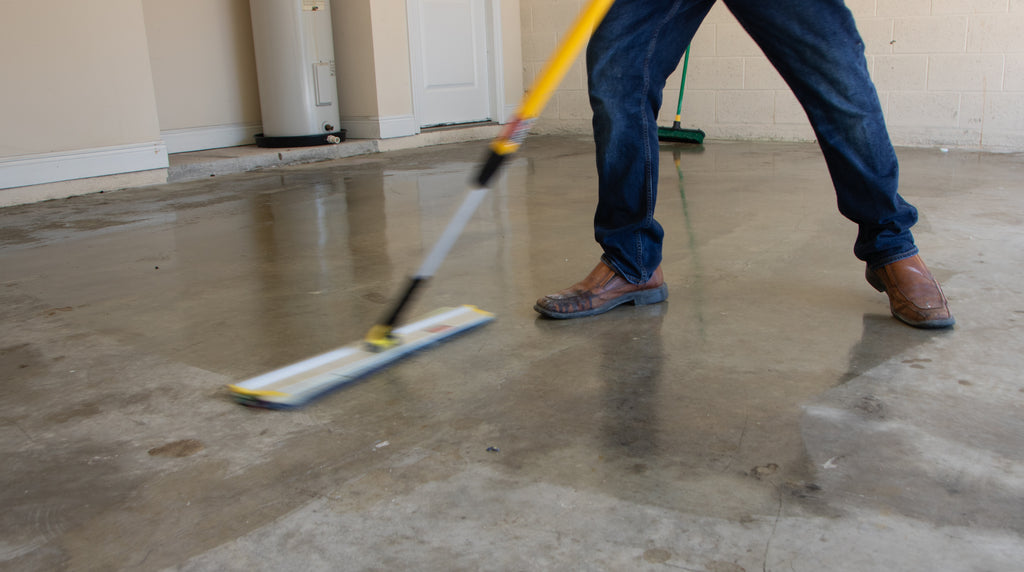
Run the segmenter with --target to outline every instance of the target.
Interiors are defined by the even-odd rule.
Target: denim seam
[[[655,51],[661,31],[680,9],[683,0],[676,0],[656,28],[650,40],[643,67],[643,83],[640,102],[640,116],[643,117],[642,132],[644,144],[645,162],[645,175],[646,211],[643,225],[650,225],[654,218],[654,193],[653,186],[654,174],[652,168],[652,155],[649,132],[651,128],[649,124],[646,106],[648,105],[650,84],[650,70],[652,57]],[[641,275],[637,283],[643,283],[650,279],[650,273],[648,268],[641,266],[643,261],[643,240],[638,233],[635,238],[636,244],[635,260],[637,265],[641,267]]]

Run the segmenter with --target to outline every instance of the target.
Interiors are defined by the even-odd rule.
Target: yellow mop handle
[[[412,278],[397,304],[384,321],[370,329],[365,340],[370,348],[377,350],[387,349],[399,342],[391,334],[401,312],[424,281],[432,275],[445,256],[466,222],[484,196],[489,181],[507,156],[516,151],[526,137],[530,127],[542,110],[597,26],[604,17],[614,0],[590,0],[542,71],[535,79],[530,89],[524,97],[516,114],[489,147],[489,154],[476,178],[478,188],[468,195],[459,211],[450,222],[444,233],[424,262],[416,276]]]
[[[522,101],[516,114],[499,136],[491,144],[491,150],[500,155],[507,155],[516,151],[525,138],[531,124],[539,115],[597,26],[604,17],[614,0],[590,0],[566,35],[561,43],[542,71],[536,78]]]

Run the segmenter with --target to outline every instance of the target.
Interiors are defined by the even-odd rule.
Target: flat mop
[[[591,0],[580,14],[545,67],[535,80],[516,113],[490,145],[488,155],[473,180],[474,185],[440,237],[391,309],[380,322],[372,327],[363,340],[227,387],[233,397],[242,404],[271,408],[287,408],[301,405],[321,395],[385,367],[417,350],[493,320],[493,314],[468,305],[441,309],[405,326],[396,327],[403,312],[419,289],[437,270],[488,191],[488,184],[508,156],[515,152],[525,139],[530,129],[593,31],[607,12],[614,0]]]

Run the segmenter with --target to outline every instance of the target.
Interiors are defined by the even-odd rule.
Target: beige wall
[[[865,40],[868,62],[877,86],[893,140],[901,145],[959,147],[1003,151],[1024,149],[1024,0],[847,0]],[[717,3],[694,39],[683,108],[684,126],[703,128],[711,138],[809,140],[814,138],[804,114],[785,84],[721,2]],[[522,0],[523,46],[527,85],[555,46],[557,38],[580,9],[582,1]],[[578,63],[536,126],[538,132],[565,131],[590,132],[589,113],[583,68]],[[659,123],[671,125],[679,92],[681,69],[669,78]]]
[[[371,7],[368,0],[339,0],[332,5],[332,16],[334,24],[335,55],[339,94],[339,111],[343,122],[355,119],[367,119],[378,115],[375,56],[368,47],[373,45],[373,37]]]
[[[247,0],[142,0],[161,131],[171,152],[253,143],[252,136],[259,129],[260,111],[249,4]]]
[[[4,87],[0,94],[0,206],[112,188],[101,179],[114,174],[118,185],[146,184],[166,178],[167,154],[160,135],[141,0],[55,0],[41,3],[7,1],[0,3],[0,62]]]
[[[248,0],[55,0],[44,3],[11,0],[0,2],[0,69],[5,70],[0,94],[0,206],[167,181],[168,152],[249,144],[261,125]],[[367,129],[353,137],[396,137],[417,132],[413,112],[405,0],[333,0],[340,108],[343,118]],[[498,111],[504,118],[520,99],[523,89],[519,26],[520,0],[489,0],[500,15],[504,68],[500,76],[506,109]]]
[[[139,0],[54,0],[47,2],[25,2],[5,1],[0,4],[0,67],[3,71],[3,88],[0,92],[0,110],[3,128],[0,132],[0,157],[22,156],[101,147],[154,142],[159,140],[159,129],[142,10]]]
[[[517,109],[524,92],[524,81],[523,52],[521,26],[521,10],[519,0],[500,0],[500,19],[502,23],[501,42],[504,65],[504,74],[503,78],[504,98],[506,108],[502,120],[506,119]]]
[[[371,24],[373,32],[372,49],[376,70],[379,113],[382,117],[392,117],[413,114],[413,105],[411,83],[409,40],[407,28],[407,12],[405,0],[371,0]]]
[[[418,131],[412,119],[413,109],[410,76],[410,61],[406,14],[406,0],[341,0],[334,3],[336,60],[339,82],[339,109],[342,127],[348,130],[350,138],[374,138],[412,135]]]

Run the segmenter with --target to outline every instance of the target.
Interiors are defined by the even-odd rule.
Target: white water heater
[[[341,142],[345,137],[345,130],[340,129],[333,38],[329,0],[250,0],[251,14],[263,132],[256,135],[256,144],[262,147],[288,147],[317,145]]]

